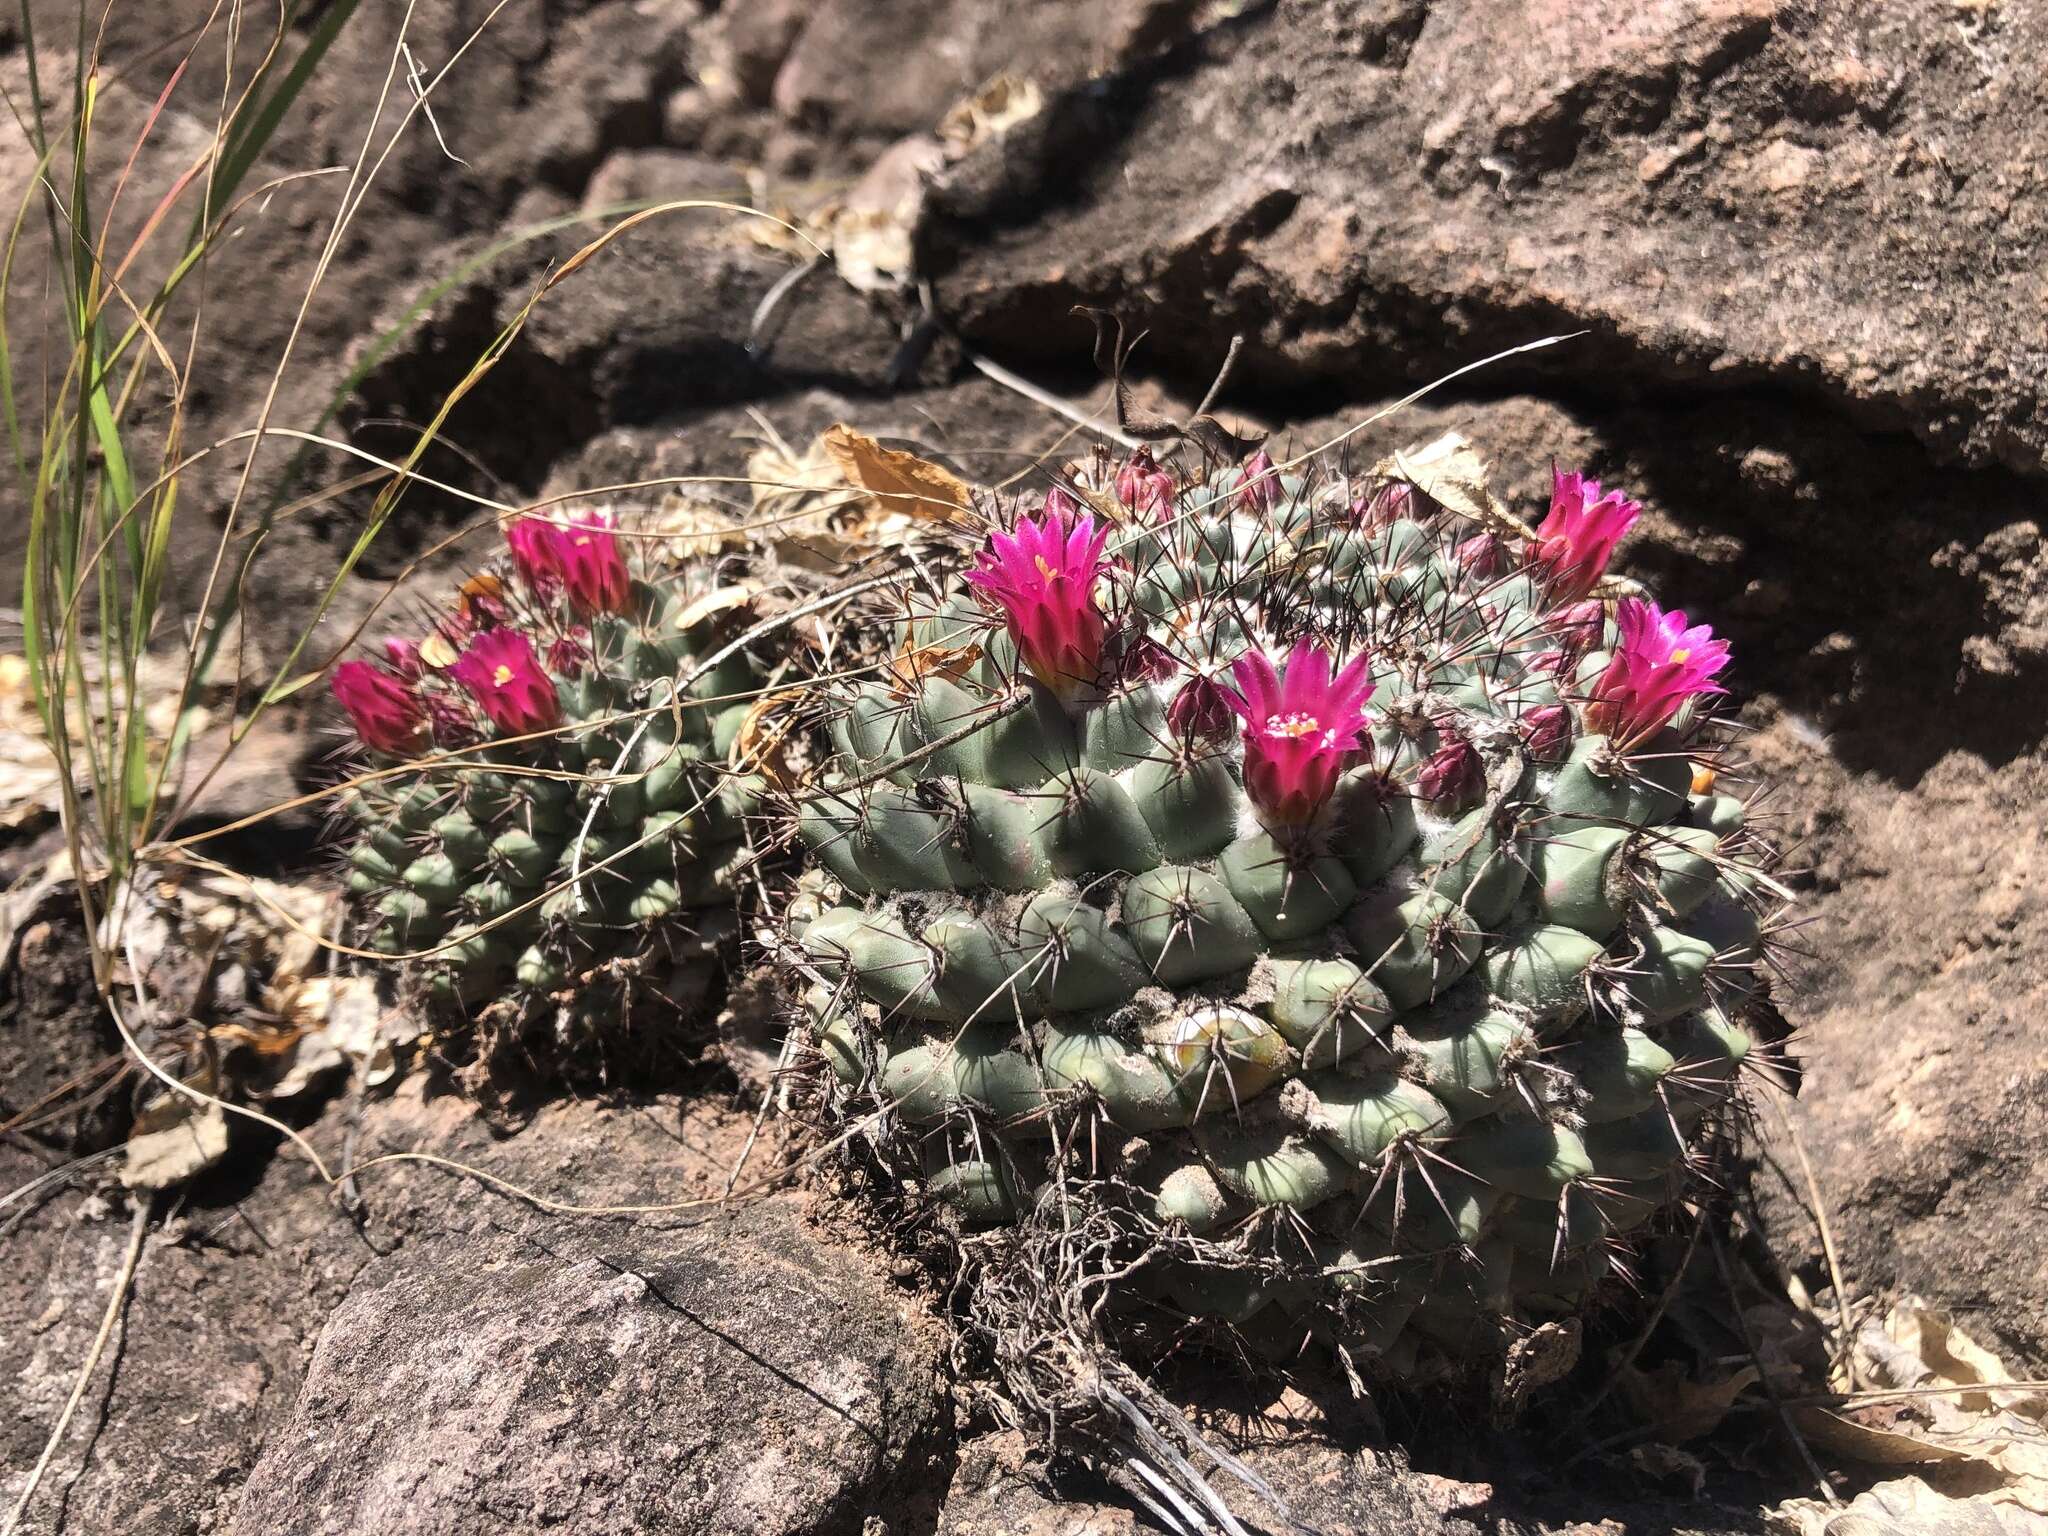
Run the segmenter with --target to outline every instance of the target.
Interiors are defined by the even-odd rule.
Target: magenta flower
[[[571,514],[559,529],[556,546],[562,581],[577,614],[586,617],[599,613],[624,613],[630,601],[630,576],[610,514],[599,510],[586,510]]]
[[[1528,561],[1546,575],[1553,601],[1570,602],[1587,597],[1603,575],[1616,544],[1640,516],[1641,506],[1617,491],[1604,493],[1598,481],[1587,480],[1582,473],[1555,470],[1551,510],[1538,528]]]
[[[1169,704],[1167,716],[1170,729],[1182,740],[1223,741],[1234,733],[1238,697],[1220,679],[1205,673],[1195,673],[1177,692]]]
[[[403,680],[367,661],[351,660],[337,666],[330,684],[334,696],[348,714],[360,740],[370,749],[396,755],[409,751],[418,743],[426,718],[419,700]]]
[[[552,727],[560,718],[559,702],[553,682],[542,668],[526,635],[505,628],[479,632],[459,659],[448,668],[448,675],[467,689],[500,732],[522,735]]]
[[[1387,481],[1368,493],[1363,492],[1353,499],[1349,509],[1352,520],[1360,529],[1371,530],[1399,520],[1419,517],[1424,510],[1420,499],[1413,486],[1403,481]]]
[[[1727,691],[1713,681],[1729,661],[1729,643],[1715,638],[1707,625],[1689,626],[1684,611],[1662,612],[1654,602],[1623,598],[1616,613],[1621,638],[1605,671],[1593,685],[1585,710],[1588,726],[1627,745],[1655,733],[1691,698]]]
[[[419,646],[413,641],[398,637],[387,637],[382,643],[388,666],[393,673],[407,682],[417,681],[424,674],[424,663]]]
[[[1500,539],[1494,534],[1488,532],[1475,535],[1459,543],[1454,550],[1455,561],[1460,569],[1480,579],[1491,579],[1505,573],[1509,565],[1507,550]]]
[[[1262,447],[1244,462],[1235,486],[1239,507],[1249,514],[1261,515],[1271,510],[1279,501],[1282,487],[1272,459]]]
[[[560,587],[562,570],[559,546],[561,529],[541,518],[522,518],[507,524],[504,529],[505,539],[522,582],[537,596],[548,597]]]
[[[591,659],[590,632],[585,626],[575,626],[551,642],[546,653],[547,668],[553,674],[572,677],[580,675]]]
[[[1554,762],[1563,757],[1571,738],[1570,712],[1564,705],[1541,705],[1530,710],[1519,719],[1516,727],[1531,758],[1539,762]]]
[[[1295,827],[1310,821],[1333,792],[1338,779],[1361,750],[1361,739],[1368,722],[1363,707],[1373,692],[1366,655],[1357,656],[1332,678],[1329,652],[1304,640],[1295,645],[1281,674],[1264,654],[1255,651],[1237,660],[1232,671],[1240,692],[1231,699],[1232,708],[1244,721],[1244,778],[1248,796],[1269,827]]]
[[[630,575],[609,513],[587,508],[555,519],[525,518],[507,525],[506,539],[522,582],[538,596],[546,597],[559,588],[566,590],[573,606],[580,615],[624,612],[629,601]]]
[[[1092,515],[1073,516],[1049,495],[1042,519],[1019,518],[1010,533],[991,533],[989,544],[965,579],[988,601],[1000,608],[1023,661],[1046,686],[1064,698],[1097,681],[1108,623],[1096,603],[1095,585],[1106,564],[1101,554],[1110,529],[1097,529]]]
[[[1448,814],[1466,809],[1480,798],[1484,789],[1484,767],[1476,749],[1470,741],[1456,732],[1444,732],[1439,746],[1418,771],[1416,784],[1418,796]]]
[[[1174,475],[1159,466],[1147,447],[1140,446],[1115,476],[1115,489],[1119,502],[1137,516],[1162,519],[1172,511],[1175,493]]]

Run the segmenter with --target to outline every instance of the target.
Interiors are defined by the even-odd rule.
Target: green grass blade
[[[203,216],[209,227],[216,210],[225,205],[267,145],[359,4],[359,0],[335,0],[313,25],[305,45],[274,91],[248,116],[245,124],[229,126],[229,141],[209,192],[209,205]],[[289,27],[299,8],[294,6],[283,22]]]

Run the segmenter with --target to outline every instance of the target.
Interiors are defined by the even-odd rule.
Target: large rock
[[[557,1247],[539,1236],[483,1235],[415,1246],[366,1270],[326,1327],[291,1419],[271,1438],[246,1490],[235,1530],[251,1536],[317,1536],[365,1531],[473,1536],[557,1526],[580,1533],[859,1533],[865,1510],[902,1504],[925,1478],[940,1420],[933,1330],[913,1318],[908,1301],[849,1250],[823,1246],[786,1203],[751,1207],[676,1235],[638,1230]]]
[[[1039,198],[1008,230],[969,223],[940,298],[972,336],[1008,352],[1068,360],[1086,331],[1047,323],[1074,302],[1126,305],[1153,327],[1146,355],[1196,388],[1232,328],[1252,339],[1239,379],[1357,395],[1377,381],[1423,377],[1541,334],[1587,330],[1575,344],[1495,370],[1494,381],[1542,379],[1577,393],[1778,388],[1874,424],[1911,431],[1944,456],[2038,470],[2048,454],[2048,397],[2037,328],[2013,323],[2043,301],[2037,265],[2005,258],[2048,234],[2048,188],[2031,170],[2027,147],[2048,131],[2048,104],[2033,87],[2048,60],[2048,35],[1993,6],[1959,8],[1948,0],[1832,0],[1793,9],[1758,0],[1443,0],[1285,0],[1183,43],[1153,74],[1151,88],[1111,94],[1105,130],[1043,168]],[[1099,113],[1101,92],[1072,92],[1066,110]]]

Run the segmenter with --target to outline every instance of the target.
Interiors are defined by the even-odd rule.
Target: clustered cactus
[[[709,567],[636,578],[637,547],[598,509],[522,517],[506,526],[506,554],[463,586],[459,603],[420,640],[388,639],[378,660],[354,659],[336,668],[332,688],[378,768],[346,800],[361,829],[345,857],[365,947],[404,959],[420,994],[452,1011],[481,1009],[494,1037],[579,1055],[637,1017],[654,1029],[701,991],[720,941],[735,932],[728,872],[740,854],[746,783],[723,766],[756,695],[760,669],[753,653],[727,639],[734,610],[717,600]]]
[[[1397,1375],[1498,1351],[1529,1325],[1584,1309],[1626,1238],[1679,1197],[1733,1101],[1761,985],[1774,853],[1729,792],[1711,712],[1728,645],[1605,573],[1638,504],[1562,471],[1534,530],[1484,505],[1447,507],[1399,472],[1355,479],[1325,458],[1180,471],[1139,453],[1073,465],[1033,516],[917,552],[840,672],[811,677],[791,650],[775,683],[806,698],[819,731],[772,799],[725,763],[763,686],[763,663],[718,627],[702,567],[652,578],[601,514],[528,516],[428,638],[339,668],[334,689],[385,775],[351,796],[363,829],[347,858],[368,948],[405,957],[428,997],[571,1042],[634,1018],[637,998],[673,996],[679,967],[729,927],[743,815],[761,816],[799,856],[765,921],[803,994],[797,1032],[815,1050],[825,1114],[860,1130],[904,1190],[943,1201],[969,1230],[1088,1238],[1077,1272],[1126,1314],[1225,1326],[1287,1352],[1315,1339]]]
[[[1638,504],[1576,474],[1557,473],[1548,514],[1533,532],[1452,512],[1395,475],[1360,484],[1321,459],[1284,474],[1264,452],[1213,475],[1179,475],[1142,450],[1121,466],[1077,464],[1039,510],[903,582],[886,670],[831,694],[829,742],[794,814],[810,862],[781,917],[805,985],[804,1027],[833,1074],[832,1112],[862,1123],[971,1229],[1090,1233],[1089,1272],[1124,1312],[1215,1321],[1291,1351],[1313,1337],[1398,1375],[1499,1350],[1532,1324],[1583,1310],[1625,1235],[1671,1204],[1728,1108],[1753,1037],[1745,1019],[1764,957],[1771,851],[1717,781],[1720,754],[1707,719],[1728,645],[1604,574]]]

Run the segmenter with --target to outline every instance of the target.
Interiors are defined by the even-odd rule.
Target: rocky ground
[[[972,369],[982,355],[1067,395],[1100,399],[1078,303],[1115,308],[1150,328],[1138,365],[1163,399],[1198,399],[1235,333],[1247,341],[1222,407],[1301,443],[1321,440],[1451,369],[1545,335],[1572,339],[1487,366],[1355,439],[1360,459],[1456,426],[1495,461],[1498,486],[1532,503],[1554,458],[1633,488],[1652,510],[1622,563],[1733,636],[1755,759],[1798,853],[1801,928],[1778,994],[1808,1068],[1790,1105],[1852,1290],[1927,1295],[2016,1362],[2048,1363],[2048,770],[2048,573],[2039,508],[2048,456],[2042,276],[2048,15],[2038,0],[1511,0],[1047,0],[1026,7],[979,0],[511,0],[464,53],[381,169],[302,319],[273,419],[310,426],[338,398],[337,427],[373,453],[401,447],[548,271],[596,232],[574,222],[484,259],[507,235],[628,198],[725,197],[798,212],[843,204],[841,262],[804,278],[759,331],[755,308],[798,259],[726,214],[674,211],[648,222],[550,293],[426,462],[440,479],[513,499],[673,474],[742,473],[759,412],[793,443],[842,418],[998,481],[1069,439],[1068,423]],[[248,1139],[147,1242],[123,1325],[23,1529],[92,1532],[592,1531],[1117,1532],[1146,1528],[1106,1487],[1044,1487],[1019,1443],[973,1423],[918,1294],[793,1191],[742,1206],[594,1220],[547,1212],[426,1164],[385,1165],[342,1199],[291,1153]],[[1760,1500],[1797,1490],[1765,1414],[1690,1516],[1656,1480],[1545,1475],[1483,1454],[1493,1432],[1293,1434],[1278,1414],[1256,1464],[1327,1529],[1428,1530],[1594,1522],[1741,1529]],[[362,1109],[355,1151],[437,1150],[569,1204],[667,1205],[716,1195],[751,1122],[711,1074],[694,1093],[621,1104],[560,1100],[507,1133],[419,1075]],[[0,1492],[9,1506],[70,1389],[129,1239],[126,1202],[80,1187],[0,1212],[15,1260],[0,1273]],[[254,421],[341,193],[338,177],[281,186],[215,262],[190,435],[204,441]],[[0,1117],[109,1049],[57,917],[27,927],[0,1031]],[[349,163],[370,131],[402,9],[363,6],[269,169]],[[341,499],[280,530],[254,597],[250,639],[274,648],[358,528],[365,504]],[[1816,1289],[1827,1281],[1820,1231],[1785,1123],[1764,1115],[1758,1185],[1777,1260]],[[103,112],[135,122],[176,67],[179,3],[114,10]],[[473,517],[451,495],[416,489],[335,614],[337,639],[411,562]],[[262,808],[317,770],[320,722],[306,719],[220,785],[206,816]],[[221,68],[198,58],[135,178],[159,189],[185,165]],[[1036,85],[1040,109],[1004,133],[932,136],[952,105],[1002,70]],[[4,1187],[119,1133],[102,1115],[44,1142],[0,1141]],[[459,51],[483,6],[420,4],[407,38],[429,74]],[[862,276],[854,235],[879,233],[927,295]],[[225,452],[194,469],[190,504],[224,507],[241,464]],[[291,821],[245,854],[302,858],[316,827]],[[307,1127],[330,1153],[352,1132],[340,1101]],[[69,36],[74,6],[36,0],[40,40]],[[23,77],[20,26],[3,20],[0,78]],[[14,142],[0,176],[17,193],[34,164]]]

